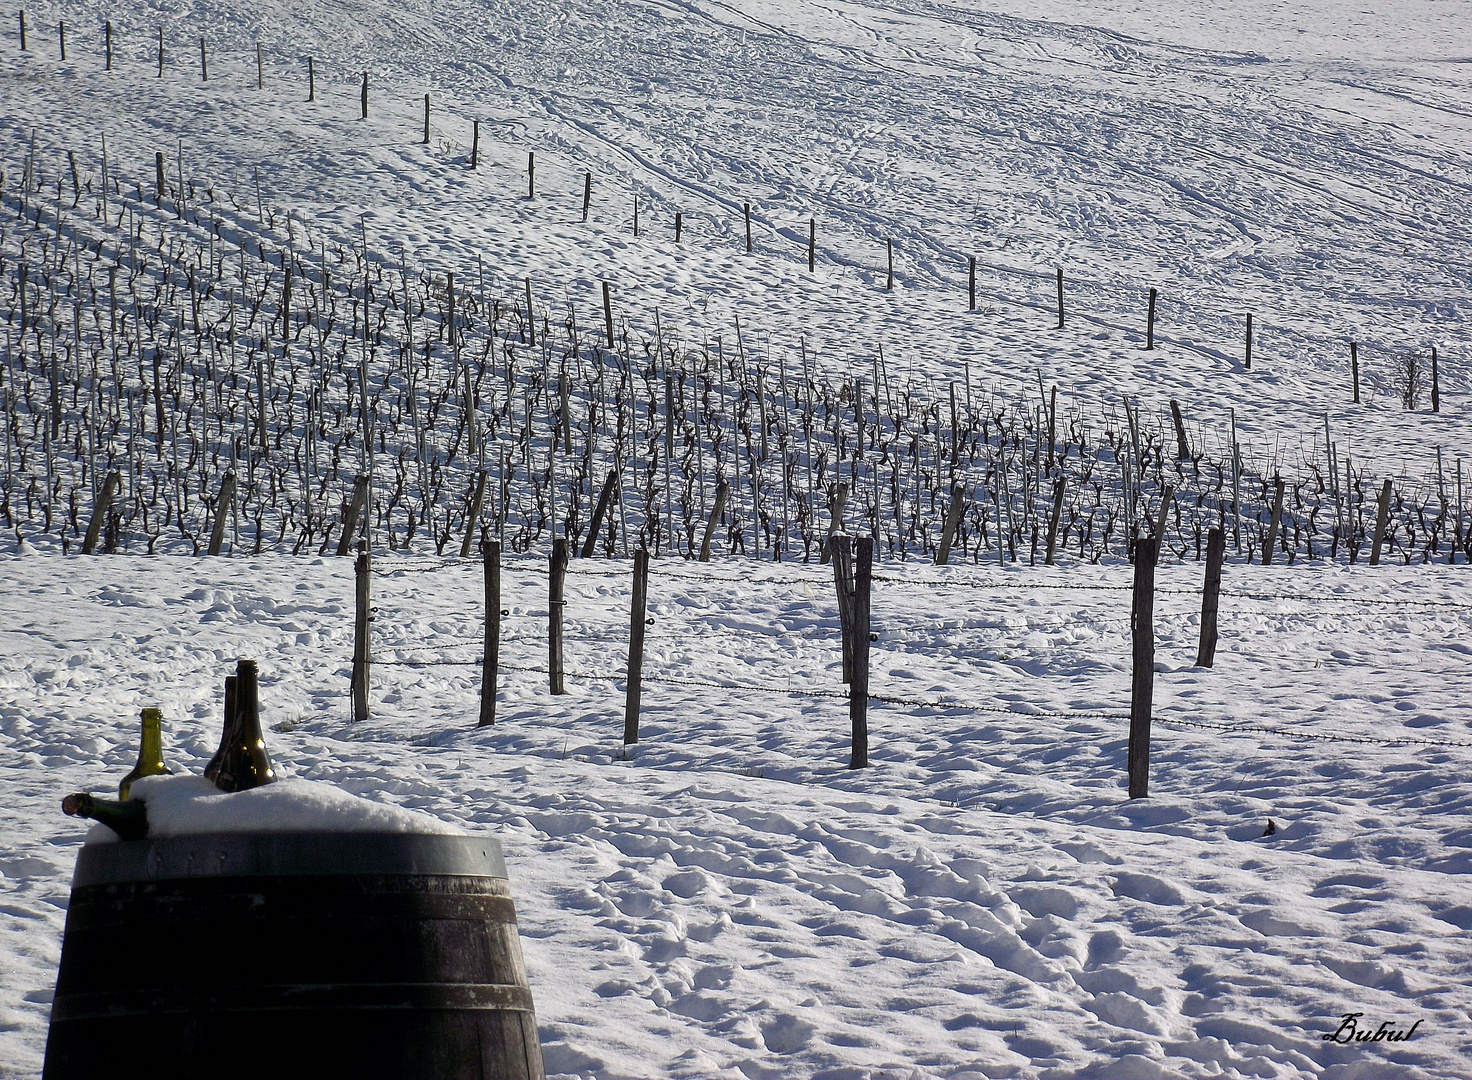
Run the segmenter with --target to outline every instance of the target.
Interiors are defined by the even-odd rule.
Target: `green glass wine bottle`
[[[215,778],[215,787],[227,792],[243,791],[274,782],[276,778],[264,743],[259,712],[257,663],[251,660],[241,660],[237,662],[236,685],[236,707],[237,723]]]
[[[162,711],[154,706],[142,709],[141,739],[137,761],[133,769],[119,783],[118,793],[120,801],[129,801],[132,784],[142,777],[173,773],[163,761],[162,738]]]
[[[224,716],[220,743],[212,758],[205,768],[203,776],[211,782],[215,782],[228,748],[233,743],[238,724],[237,707],[237,676],[226,676],[224,695]]]
[[[76,793],[67,796],[62,803],[63,812],[69,816],[78,816],[98,821],[112,829],[123,840],[141,840],[147,835],[148,827],[146,805],[142,800],[114,801],[95,797],[86,793]]]

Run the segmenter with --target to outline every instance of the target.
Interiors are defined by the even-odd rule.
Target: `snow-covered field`
[[[1472,597],[1464,566],[1228,565],[1217,667],[1194,669],[1200,564],[1161,566],[1152,797],[1124,799],[1130,567],[876,565],[871,769],[850,773],[832,580],[824,567],[734,559],[654,561],[642,741],[625,757],[620,743],[629,592],[627,561],[574,562],[568,585],[568,696],[547,695],[545,551],[507,564],[500,724],[476,731],[481,570],[421,553],[378,559],[375,675],[372,720],[347,721],[353,581],[348,559],[2,556],[0,588],[0,1077],[37,1077],[79,825],[58,810],[68,790],[107,790],[132,763],[138,708],[161,705],[174,766],[199,769],[218,739],[220,683],[238,655],[260,660],[268,738],[281,770],[497,835],[506,848],[549,1073],[590,1077],[1472,1077],[1472,712],[1465,703]],[[1172,397],[1217,429],[1228,413],[1258,446],[1311,444],[1325,417],[1356,459],[1412,475],[1468,447],[1467,266],[1472,264],[1472,23],[1459,0],[1297,5],[1260,0],[1149,4],[573,0],[563,5],[365,0],[308,6],[28,4],[31,51],[0,45],[0,162],[10,187],[31,144],[53,183],[69,148],[95,174],[102,135],[124,176],[149,181],[156,149],[247,206],[290,210],[308,230],[423,270],[534,279],[596,327],[603,278],[641,322],[659,308],[693,340],[741,320],[772,354],[806,345],[826,373],[864,366],[880,343],[900,374],[1010,388],[1046,379],[1098,408],[1131,394],[1153,410]],[[1434,344],[1441,355],[1442,412],[1404,411],[1393,394],[1396,357]],[[1348,1013],[1414,1036],[1370,1043],[1326,1042]],[[1367,403],[1348,404],[1347,341],[1359,340]],[[1070,324],[1052,330],[1053,266],[1068,271]],[[1142,351],[1145,291],[1160,289],[1159,348]],[[977,255],[983,312],[966,313],[966,257]],[[100,69],[102,19],[114,21],[116,71]],[[1240,363],[1245,313],[1258,329],[1251,373]],[[818,272],[806,272],[807,219],[819,220]],[[581,223],[582,170],[596,175],[591,222]],[[751,202],[759,250],[745,254],[741,205]],[[897,289],[884,292],[884,240],[895,241]],[[539,199],[524,199],[526,152],[536,151]],[[472,119],[480,119],[480,169],[465,168]],[[361,71],[371,72],[371,118],[357,120]],[[424,92],[434,99],[433,140],[419,145]],[[316,57],[318,101],[305,102],[306,55]],[[159,25],[170,50],[163,79],[152,66]],[[198,80],[198,36],[211,48],[209,82]],[[68,61],[56,59],[56,21],[68,22]]]

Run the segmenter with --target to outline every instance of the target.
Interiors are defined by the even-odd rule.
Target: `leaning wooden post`
[[[853,603],[854,581],[852,558],[851,538],[845,535],[830,537],[829,548],[832,560],[841,634],[841,665],[842,681],[848,685],[852,680],[853,636]]]
[[[605,517],[609,510],[616,490],[618,471],[610,469],[599,497],[589,530],[580,554],[582,558],[589,558],[594,554],[598,537]]]
[[[868,766],[868,739],[867,708],[869,693],[869,673],[873,538],[865,535],[856,542],[852,612],[853,625],[852,634],[853,656],[850,689],[851,749],[850,770]]]
[[[205,38],[201,35],[200,42],[200,53],[202,82],[207,82],[207,68],[206,45]]]
[[[93,554],[112,502],[120,487],[120,473],[116,470],[108,473],[102,491],[99,495],[85,536],[82,554],[87,555]],[[217,550],[210,553],[217,554]]]
[[[826,564],[830,558],[834,539],[841,533],[848,494],[848,482],[839,482],[836,492],[830,516],[830,524],[827,538],[820,554],[820,562]]]
[[[1275,481],[1275,494],[1271,513],[1268,533],[1262,554],[1261,560],[1262,566],[1271,565],[1281,524],[1282,509],[1285,486],[1285,481],[1278,477]]]
[[[1153,339],[1157,294],[1157,290],[1153,287],[1149,290],[1148,301],[1147,324],[1147,337],[1146,350],[1153,350],[1154,346]]]
[[[952,487],[950,503],[944,523],[942,536],[935,559],[936,565],[946,565],[964,509],[964,485],[957,484]]]
[[[354,650],[351,689],[352,705],[352,720],[357,721],[366,720],[369,715],[369,684],[371,660],[369,633],[371,618],[371,557],[365,541],[360,547],[355,566],[356,583],[355,594]]]
[[[368,115],[368,72],[362,73],[361,96],[361,119],[367,119]]]
[[[553,548],[549,562],[549,692],[554,695],[566,694],[563,661],[563,615],[565,604],[565,579],[568,563],[568,542],[565,536],[554,540]]]
[[[602,281],[602,289],[607,339],[607,346],[611,351],[616,349],[614,331],[614,326],[611,308],[611,302],[610,287],[608,281]]]
[[[1377,517],[1369,565],[1373,566],[1378,565],[1384,541],[1389,518],[1389,506],[1392,484],[1391,479],[1385,479],[1378,500]]]
[[[364,513],[368,492],[368,477],[360,475],[355,478],[353,491],[348,507],[344,514],[343,529],[337,551],[339,557],[351,554],[360,516]],[[233,474],[226,474],[232,480],[231,485],[233,494]]]
[[[1054,565],[1057,536],[1063,507],[1066,484],[1066,476],[1060,474],[1054,482],[1053,505],[1050,520],[1046,550],[1045,565]]]
[[[715,530],[723,512],[729,496],[730,485],[727,480],[722,479],[719,483],[716,491],[712,509],[705,528],[699,553],[698,562],[709,562],[712,542]]]
[[[1178,446],[1177,455],[1179,460],[1189,460],[1191,456],[1190,448],[1185,429],[1182,413],[1176,400],[1170,399],[1170,407],[1176,432]]]
[[[223,541],[225,525],[230,513],[235,492],[236,480],[234,472],[231,470],[226,472],[221,482],[218,499],[212,524],[210,541],[207,551],[210,556],[219,556]]]
[[[743,207],[745,226],[746,252],[751,254],[753,247],[751,217],[751,210],[749,202],[744,202]]]
[[[1130,724],[1128,744],[1128,794],[1131,799],[1147,796],[1154,661],[1153,616],[1154,575],[1156,557],[1156,539],[1139,539],[1136,544],[1135,576],[1131,617],[1133,660]]]
[[[631,627],[627,677],[624,740],[625,746],[639,742],[639,717],[642,682],[642,665],[646,618],[648,570],[648,550],[642,547],[635,554],[634,565],[633,594],[631,608]]]
[[[1156,541],[1156,556],[1157,562],[1160,552],[1165,548],[1164,539],[1172,499],[1174,495],[1174,489],[1172,483],[1166,482],[1163,487],[1160,508],[1154,526],[1154,537]]]
[[[588,220],[590,211],[592,178],[591,171],[586,171],[583,197],[582,220],[585,224]]]
[[[1196,665],[1203,667],[1212,667],[1218,639],[1218,618],[1220,589],[1225,549],[1225,530],[1219,527],[1210,530],[1208,534],[1205,578],[1203,587],[1200,638]]]
[[[485,630],[479,722],[480,727],[493,726],[495,722],[500,636],[501,583],[500,578],[500,542],[488,539],[482,546],[484,569]]]
[[[477,473],[476,484],[473,493],[471,505],[465,528],[465,533],[460,551],[460,558],[464,559],[470,556],[472,541],[479,533],[479,523],[482,510],[487,477],[486,470],[481,470]]]
[[[968,288],[969,302],[968,311],[975,311],[976,307],[976,259],[974,255],[968,257]]]

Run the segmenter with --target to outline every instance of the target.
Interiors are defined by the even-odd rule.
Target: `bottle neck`
[[[145,716],[142,722],[142,730],[138,761],[138,765],[142,767],[163,766],[163,758],[161,724],[161,716]]]

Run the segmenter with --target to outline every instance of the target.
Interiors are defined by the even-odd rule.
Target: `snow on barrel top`
[[[460,830],[426,814],[371,801],[322,782],[302,779],[282,779],[272,784],[236,793],[223,793],[202,776],[159,776],[142,778],[133,785],[133,797],[146,803],[150,838],[227,833],[335,832],[460,835]],[[105,825],[95,825],[87,835],[86,844],[117,842],[117,835]]]

